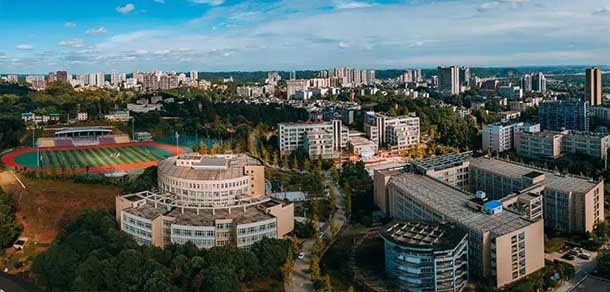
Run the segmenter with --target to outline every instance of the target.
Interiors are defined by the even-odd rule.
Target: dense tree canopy
[[[15,241],[22,231],[23,227],[16,221],[15,216],[15,203],[11,194],[5,193],[0,189],[0,249],[12,246]]]
[[[48,250],[35,258],[32,269],[38,276],[39,284],[51,291],[223,291],[230,292],[239,291],[240,282],[255,280],[264,277],[280,278],[280,267],[288,257],[290,245],[287,241],[274,239],[264,239],[253,245],[250,251],[229,246],[217,247],[207,250],[198,249],[194,244],[170,245],[162,249],[147,245],[139,246],[126,234],[118,230],[112,215],[105,211],[98,210],[86,212],[70,223],[65,228]]]

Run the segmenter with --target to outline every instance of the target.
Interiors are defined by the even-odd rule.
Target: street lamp
[[[129,118],[131,122],[132,126],[132,140],[136,141],[135,140],[135,126],[134,128],[135,121],[135,117],[131,116]]]

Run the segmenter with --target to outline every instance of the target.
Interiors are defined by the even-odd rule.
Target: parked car
[[[22,250],[25,246],[28,240],[28,238],[26,237],[19,237],[15,242],[13,245],[13,247],[17,250]]]
[[[573,256],[577,256],[579,253],[580,252],[574,249],[572,249],[568,251],[568,255],[569,254]]]
[[[304,252],[300,252],[298,255],[298,259],[302,260],[304,258],[305,254]]]
[[[574,256],[568,253],[564,255],[563,254],[562,258],[568,260],[574,260],[575,258]]]
[[[590,260],[591,259],[591,255],[589,253],[585,252],[584,252],[579,255],[578,256],[578,257],[586,260]]]
[[[319,238],[323,238],[327,235],[323,232],[320,232],[319,234]]]

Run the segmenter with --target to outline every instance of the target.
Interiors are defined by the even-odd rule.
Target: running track
[[[174,146],[152,142],[136,142],[132,143],[117,144],[105,145],[83,146],[40,148],[40,152],[49,151],[61,151],[81,149],[119,148],[121,147],[136,146],[148,146],[162,148],[171,151],[174,155],[187,153],[184,149],[180,148],[178,149]],[[158,161],[155,160],[145,162],[126,164],[107,166],[90,167],[88,172],[101,172],[124,171],[149,167],[157,165]],[[28,171],[36,171],[36,168],[28,168],[16,163],[16,157],[28,153],[37,151],[35,147],[30,147],[26,148],[20,148],[1,157],[2,164],[8,167]],[[84,173],[88,170],[85,168],[75,168],[74,172],[79,173]],[[61,174],[61,169],[55,169],[55,173]],[[51,173],[52,169],[46,169],[46,172]]]

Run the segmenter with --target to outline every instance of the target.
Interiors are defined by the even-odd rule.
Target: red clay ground
[[[148,146],[162,148],[171,151],[174,155],[187,153],[184,149],[180,148],[178,149],[174,146],[152,142],[136,142],[132,143],[106,145],[63,147],[46,148],[45,151],[62,151],[80,149],[118,148],[120,147],[137,146]],[[139,169],[157,165],[158,161],[156,160],[146,162],[136,163],[118,165],[91,167],[88,170],[90,172],[128,171],[135,169]],[[2,164],[10,168],[28,171],[35,171],[38,169],[32,168],[26,168],[16,163],[15,159],[19,156],[28,153],[36,151],[36,148],[32,147],[25,148],[20,148],[1,157]],[[87,172],[86,168],[78,168],[69,171],[75,173],[83,173]],[[62,170],[55,170],[55,173],[60,174]],[[50,173],[53,171],[47,168],[46,172]]]

